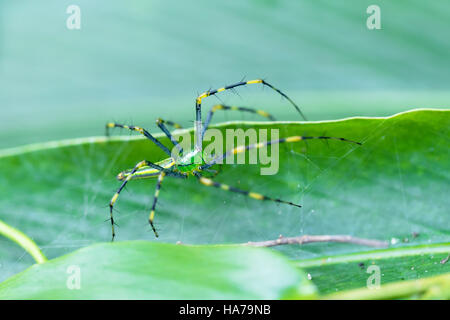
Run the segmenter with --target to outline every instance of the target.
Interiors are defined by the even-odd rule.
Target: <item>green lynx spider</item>
[[[113,208],[122,190],[130,180],[138,179],[157,178],[157,183],[150,214],[148,220],[156,237],[158,237],[158,233],[154,225],[155,210],[164,176],[171,176],[181,178],[187,178],[194,175],[202,185],[242,194],[257,200],[266,200],[301,207],[301,205],[249,191],[242,190],[213,180],[203,175],[208,169],[228,156],[244,152],[251,149],[257,149],[278,143],[291,143],[309,139],[331,139],[354,143],[360,145],[361,143],[342,138],[323,136],[292,136],[275,140],[246,145],[242,145],[227,151],[223,154],[215,157],[210,162],[205,162],[201,156],[203,138],[214,113],[219,110],[233,110],[258,114],[271,120],[276,119],[265,111],[249,108],[221,105],[214,105],[208,115],[204,125],[202,125],[201,108],[202,99],[214,95],[223,91],[250,84],[261,84],[272,89],[290,102],[305,120],[305,118],[299,108],[287,95],[264,80],[259,79],[248,81],[243,81],[214,90],[205,91],[196,98],[196,123],[195,127],[196,143],[195,148],[185,153],[167,128],[165,124],[178,128],[182,127],[174,122],[157,119],[156,123],[180,153],[177,158],[172,157],[171,151],[146,130],[140,127],[115,123],[106,124],[107,134],[109,129],[117,127],[139,132],[151,141],[169,156],[167,159],[154,163],[144,160],[136,164],[134,168],[120,172],[117,177],[122,183],[109,203],[112,232],[112,240],[115,236]]]

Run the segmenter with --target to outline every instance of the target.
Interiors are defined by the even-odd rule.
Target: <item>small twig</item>
[[[47,261],[47,259],[41,251],[36,243],[30,238],[25,234],[19,230],[12,227],[0,220],[0,236],[4,236],[14,242],[20,246],[25,250],[34,258],[37,263],[43,263]]]
[[[252,242],[242,243],[241,245],[245,246],[262,247],[269,247],[281,245],[293,244],[304,245],[302,244],[321,242],[329,242],[350,243],[365,246],[381,248],[385,248],[389,246],[387,241],[383,241],[368,239],[354,237],[347,235],[306,235],[294,237],[284,237],[280,236],[277,240],[270,240],[258,242]]]

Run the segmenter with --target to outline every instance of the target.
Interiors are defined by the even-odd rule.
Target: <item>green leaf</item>
[[[151,243],[146,241],[132,241],[118,243],[98,244],[82,249],[40,265],[36,265],[0,284],[0,299],[206,299],[251,299],[310,298],[314,297],[315,289],[311,282],[287,260],[280,255],[265,249],[225,246],[189,246]]]
[[[226,165],[216,180],[231,185],[302,204],[302,209],[268,202],[263,202],[201,185],[194,179],[183,180],[166,178],[162,187],[155,220],[161,237],[156,240],[148,225],[147,220],[154,190],[154,181],[144,180],[130,183],[118,200],[115,215],[118,224],[117,241],[145,239],[153,241],[194,244],[239,243],[275,239],[281,234],[287,236],[330,234],[345,234],[361,237],[390,241],[392,248],[443,243],[449,242],[450,222],[447,215],[446,192],[449,181],[448,142],[450,123],[449,111],[418,110],[386,118],[355,118],[338,121],[302,123],[294,122],[232,122],[217,127],[224,132],[226,128],[280,129],[280,137],[295,135],[328,135],[347,138],[363,142],[362,147],[333,140],[327,144],[317,141],[280,146],[280,171],[274,176],[261,176],[259,165]],[[100,137],[41,144],[3,151],[0,160],[0,193],[8,196],[0,198],[0,217],[7,223],[23,231],[38,243],[47,257],[53,258],[91,244],[110,239],[108,202],[121,183],[115,180],[116,174],[144,159],[155,161],[163,159],[165,155],[146,140],[139,138],[113,138],[109,140]],[[300,246],[285,246],[277,249],[294,259],[300,260],[367,252],[368,248],[347,244],[321,244]],[[32,260],[19,248],[0,238],[1,277],[9,276],[32,264]],[[313,281],[317,280],[322,291],[331,292],[337,289],[353,288],[357,282],[321,281],[313,271]],[[354,271],[337,266],[328,272],[336,271],[335,278],[345,278]],[[404,256],[405,262],[416,265],[417,260]],[[405,273],[405,279],[417,278],[417,274]],[[437,268],[432,274],[442,273]]]
[[[429,300],[433,299],[438,300],[450,300],[450,272],[442,275],[415,280],[411,280],[402,282],[396,282],[385,285],[378,288],[364,288],[336,293],[323,297],[323,299],[351,300],[358,299],[364,300],[373,299],[424,299]]]
[[[440,244],[431,244],[388,249],[341,255],[331,256],[312,259],[299,260],[296,265],[309,273],[309,276],[322,294],[333,293],[337,291],[366,287],[369,279],[369,284],[373,284],[369,277],[378,272],[381,286],[386,283],[411,279],[420,279],[450,272],[450,264],[448,260],[450,253],[450,243],[444,243]],[[380,269],[377,270],[373,269],[373,265]]]

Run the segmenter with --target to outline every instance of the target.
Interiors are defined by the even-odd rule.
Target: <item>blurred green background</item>
[[[298,102],[309,119],[330,119],[357,115],[380,116],[418,107],[449,108],[450,68],[450,1],[366,1],[362,0],[306,1],[257,0],[245,1],[105,1],[71,0],[20,1],[2,0],[0,7],[0,148],[50,140],[103,134],[104,123],[111,120],[142,125],[154,131],[154,119],[159,116],[191,126],[194,115],[194,100],[197,93],[241,80],[262,77],[282,89]],[[280,119],[294,120],[298,117],[288,104],[273,93],[256,86],[238,90],[239,95],[227,92],[219,97],[223,102],[268,109]],[[81,30],[70,30],[66,28],[67,6],[75,4],[81,8]],[[367,6],[377,4],[381,9],[381,30],[367,30]],[[224,113],[217,116],[216,121],[226,120],[257,119],[248,115]],[[221,100],[214,97],[205,102],[206,107]]]

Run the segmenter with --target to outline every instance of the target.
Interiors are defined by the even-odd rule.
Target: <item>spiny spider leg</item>
[[[173,127],[176,129],[182,129],[183,127],[179,124],[169,120],[164,120],[160,118],[159,118],[163,123]]]
[[[136,126],[132,126],[115,123],[107,123],[106,126],[106,135],[109,136],[109,129],[112,128],[118,127],[119,128],[128,129],[134,131],[136,131],[143,135],[154,143],[163,151],[168,155],[171,156],[171,154],[170,150],[166,147],[152,135],[146,130],[140,127]]]
[[[124,177],[121,185],[111,199],[109,204],[110,210],[110,218],[112,229],[112,242],[115,236],[113,212],[113,208],[118,198],[120,193],[126,185],[133,177],[137,170],[146,166],[151,167],[159,171],[165,175],[172,175],[179,176],[180,174],[164,168],[147,160],[143,160],[136,164],[134,168]]]
[[[222,183],[216,182],[211,179],[203,177],[197,172],[193,173],[203,185],[209,186],[221,189],[225,191],[228,191],[242,194],[254,199],[259,200],[267,200],[282,203],[301,208],[301,205],[286,201],[276,198],[272,198],[255,192],[251,192],[227,185]]]
[[[216,111],[221,110],[232,110],[246,112],[257,114],[261,116],[265,117],[272,121],[276,121],[276,120],[272,115],[265,111],[246,107],[229,106],[227,105],[218,104],[218,105],[213,106],[209,112],[206,120],[203,127],[202,136],[202,141],[205,133],[208,128],[213,116]]]
[[[179,155],[182,155],[183,151],[183,150],[176,139],[175,139],[167,128],[164,123],[167,122],[160,118],[159,117],[156,121],[157,126],[160,128],[171,141],[174,146],[178,149],[179,153]]]
[[[306,120],[306,118],[303,114],[300,109],[295,103],[295,102],[280,90],[276,88],[272,85],[262,79],[255,79],[257,80],[243,81],[214,90],[209,90],[199,95],[196,99],[196,120],[195,124],[196,146],[197,151],[202,149],[202,135],[203,131],[202,128],[201,105],[203,99],[212,95],[241,86],[252,84],[262,84],[270,88],[275,91],[290,102],[301,116]]]
[[[151,210],[149,217],[149,222],[154,233],[156,237],[160,237],[159,236],[157,232],[153,223],[154,218],[155,214],[155,210],[157,201],[159,196],[160,191],[162,182],[166,174],[163,170],[159,175],[158,177],[158,181],[157,182]]]
[[[272,144],[280,143],[289,143],[298,142],[303,140],[316,139],[336,140],[343,141],[356,144],[361,145],[361,143],[343,138],[320,136],[313,137],[311,136],[293,136],[284,138],[279,139],[247,145],[243,145],[232,149],[226,152],[222,155],[217,156],[210,162],[206,164],[199,167],[200,170],[204,170],[218,163],[219,163],[227,157],[236,154],[244,152],[247,150],[256,149],[262,148]]]

